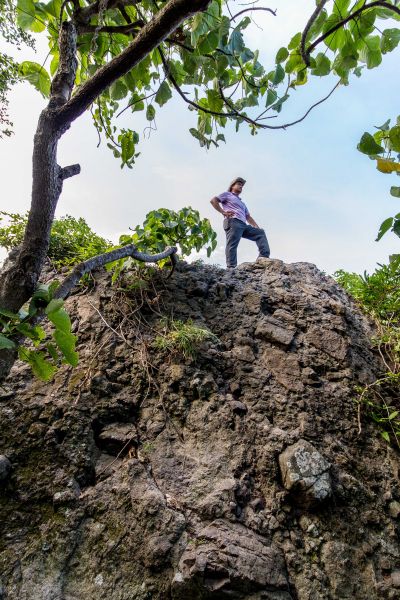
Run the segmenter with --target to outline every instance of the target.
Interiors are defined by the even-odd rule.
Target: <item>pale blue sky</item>
[[[245,127],[237,135],[231,126],[226,131],[227,144],[206,152],[187,131],[197,122],[195,116],[178,97],[157,112],[157,130],[140,143],[141,154],[133,170],[121,169],[104,144],[97,149],[97,136],[87,116],[76,122],[60,142],[59,161],[61,165],[79,162],[82,168],[81,175],[65,182],[56,215],[83,216],[95,231],[114,241],[124,232],[142,222],[147,212],[158,207],[177,208],[190,205],[210,219],[218,234],[218,248],[209,261],[224,265],[224,237],[220,215],[208,204],[211,197],[223,191],[233,177],[240,175],[248,180],[242,196],[256,221],[266,229],[273,256],[288,262],[309,261],[330,273],[339,268],[360,272],[373,270],[377,262],[386,262],[389,254],[400,251],[400,239],[390,233],[379,243],[373,242],[382,219],[400,212],[399,200],[390,196],[389,187],[398,183],[395,177],[379,173],[369,159],[355,150],[363,132],[399,113],[400,82],[398,75],[399,50],[384,57],[383,63],[377,70],[365,71],[360,79],[353,78],[350,86],[339,88],[327,102],[314,110],[304,122],[285,131],[261,131],[254,138]],[[2,169],[0,210],[25,211],[29,208],[32,141],[38,115],[45,103],[28,84],[21,84],[12,92],[10,110],[16,135],[0,142],[0,158]],[[276,50],[304,25],[314,6],[314,1],[286,0],[278,10],[278,18],[263,14],[258,21],[263,29],[253,28],[251,47],[260,47],[268,70],[272,65]],[[282,114],[275,121],[286,122],[299,116],[334,85],[334,79],[321,78],[293,93]],[[239,261],[253,260],[257,255],[255,244],[242,240],[239,249]],[[141,133],[146,124],[141,116],[135,114],[123,120]],[[34,60],[41,62],[46,53],[42,49]]]

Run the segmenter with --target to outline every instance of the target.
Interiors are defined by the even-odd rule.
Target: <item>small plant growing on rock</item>
[[[196,325],[190,320],[185,322],[178,320],[171,320],[163,319],[162,323],[164,330],[163,334],[156,337],[153,343],[154,347],[158,350],[181,354],[186,358],[195,358],[203,342],[207,340],[218,341],[218,338],[209,330]]]
[[[357,405],[359,430],[361,433],[361,408],[365,411],[366,415],[376,424],[384,440],[400,449],[400,407],[399,402],[400,380],[400,255],[394,255],[388,265],[379,265],[375,272],[369,276],[366,272],[363,276],[341,270],[335,273],[335,278],[360,305],[361,309],[375,321],[377,334],[372,340],[373,345],[377,348],[386,368],[386,372],[375,381],[363,387],[357,388],[358,396],[354,399]]]

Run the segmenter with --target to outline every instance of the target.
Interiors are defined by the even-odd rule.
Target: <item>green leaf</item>
[[[277,63],[281,63],[285,61],[288,57],[289,56],[289,52],[287,48],[286,47],[282,47],[277,51],[275,62]]]
[[[149,104],[147,107],[146,114],[146,119],[149,121],[153,121],[155,117],[156,111],[153,104]]]
[[[400,411],[395,411],[391,413],[388,418],[390,420],[392,420],[397,417]]]
[[[17,23],[22,29],[26,30],[30,30],[34,32],[38,33],[44,30],[46,26],[42,19],[38,19],[36,13],[36,8],[35,3],[31,0],[18,0],[17,5]]]
[[[229,44],[228,42],[228,47],[229,51],[233,54],[239,54],[244,50],[245,46],[244,39],[243,41],[243,36],[239,28],[235,28],[237,29],[234,29],[230,37]]]
[[[382,61],[382,54],[380,48],[380,36],[369,36],[365,38],[364,37],[362,45],[360,49],[360,60],[366,63],[369,70],[379,65]]]
[[[350,3],[350,0],[335,0],[333,8],[333,12],[338,15],[342,19],[348,15],[348,11]]]
[[[0,349],[14,349],[17,347],[15,343],[11,340],[2,334],[0,332]]]
[[[0,308],[0,314],[5,316],[13,320],[19,320],[20,318],[19,314],[17,314],[13,312],[6,309]]]
[[[26,80],[33,85],[45,98],[49,97],[50,91],[50,78],[46,70],[42,66],[37,63],[29,61],[25,61],[19,64],[19,71],[21,78]]]
[[[283,67],[279,64],[278,64],[274,73],[274,75],[272,81],[273,86],[274,85],[278,85],[284,80],[285,76],[285,71]]]
[[[400,125],[395,125],[397,126],[392,127],[389,132],[389,142],[390,148],[396,152],[400,152]]]
[[[63,307],[64,303],[64,300],[60,299],[52,299],[47,306],[44,312],[48,315],[53,312],[58,310]]]
[[[267,107],[271,105],[275,102],[276,102],[278,96],[277,92],[273,89],[269,89],[267,93],[266,102],[265,106]]]
[[[324,53],[319,53],[315,59],[315,67],[311,71],[312,75],[319,76],[325,76],[329,74],[331,70],[331,64],[329,59]]]
[[[60,309],[52,312],[48,314],[49,320],[55,325],[56,329],[65,333],[69,333],[71,328],[71,324],[69,316],[64,308],[60,308]]]
[[[391,216],[390,218],[386,219],[381,225],[379,230],[378,235],[375,241],[379,241],[388,230],[392,227],[394,220]]]
[[[18,351],[19,355],[19,358],[30,365],[35,376],[44,381],[50,381],[53,377],[57,370],[57,367],[47,361],[43,353],[35,350],[29,350],[24,347],[20,347]]]
[[[383,132],[388,131],[390,127],[389,127],[391,119],[388,119],[383,125],[379,126],[375,126],[375,128]]]
[[[285,65],[285,71],[289,74],[295,71],[297,71],[301,68],[305,67],[304,61],[303,61],[302,57],[298,51],[292,52],[288,60]]]
[[[73,334],[58,330],[56,330],[53,335],[54,338],[58,347],[64,356],[67,363],[73,366],[77,366],[78,362],[79,355],[75,350],[75,346],[77,338]]]
[[[377,144],[375,140],[372,135],[367,132],[365,132],[362,137],[358,145],[357,144],[357,149],[361,152],[368,155],[374,155],[382,153],[385,151],[383,147]]]
[[[110,87],[110,94],[112,99],[115,100],[120,100],[126,97],[126,96],[128,92],[128,88],[121,79],[119,79],[113,83]]]
[[[400,29],[394,28],[390,29],[385,29],[382,34],[380,42],[380,47],[383,54],[390,52],[396,48],[400,42]]]
[[[167,82],[165,80],[160,86],[155,97],[155,100],[160,107],[164,105],[172,96],[172,94],[169,86]]]
[[[346,43],[347,35],[346,31],[341,27],[335,31],[327,37],[324,41],[327,46],[332,50],[335,51],[342,47]],[[325,34],[342,21],[340,15],[336,13],[332,13],[325,22],[323,28],[323,33]]]
[[[392,186],[390,189],[390,194],[395,197],[400,198],[400,187],[396,186]]]
[[[46,348],[50,355],[56,363],[59,359],[59,357],[56,346],[50,342],[46,344]]]
[[[302,34],[302,32],[299,32],[293,36],[290,41],[288,45],[288,49],[290,50],[294,50],[295,49],[300,45]]]
[[[386,431],[381,431],[381,435],[384,440],[389,443],[390,443],[390,437],[388,432]]]

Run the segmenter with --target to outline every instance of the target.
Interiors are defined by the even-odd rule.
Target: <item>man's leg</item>
[[[243,230],[246,225],[237,219],[231,218],[229,219],[225,219],[223,224],[226,235],[226,259],[227,267],[237,267],[237,248],[242,235]]]
[[[268,258],[270,255],[270,250],[267,238],[264,230],[262,229],[247,225],[242,234],[242,237],[256,242],[259,250],[259,256]]]

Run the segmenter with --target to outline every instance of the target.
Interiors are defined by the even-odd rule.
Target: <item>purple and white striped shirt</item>
[[[249,212],[246,206],[239,196],[231,192],[227,191],[217,196],[217,200],[221,203],[225,211],[230,211],[234,213],[233,218],[236,218],[246,223]]]

